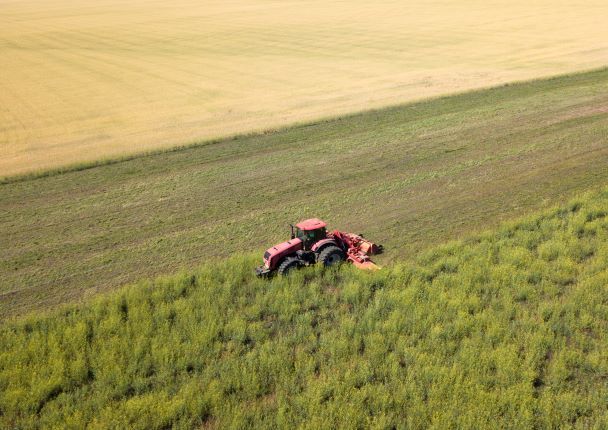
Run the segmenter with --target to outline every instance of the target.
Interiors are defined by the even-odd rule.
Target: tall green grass
[[[397,265],[372,274],[345,266],[338,270],[306,269],[287,279],[258,280],[251,273],[259,257],[241,256],[189,273],[143,282],[82,305],[13,322],[0,327],[0,428],[92,427],[109,428],[225,427],[230,428],[404,428],[408,427],[455,428],[606,428],[608,420],[608,188],[557,209],[502,226],[499,230],[432,249],[415,262]]]

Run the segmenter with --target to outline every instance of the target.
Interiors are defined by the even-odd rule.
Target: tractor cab
[[[315,243],[326,238],[327,238],[326,223],[316,218],[309,219],[296,224],[294,233],[292,226],[292,237],[300,239],[302,241],[304,250],[309,251]]]

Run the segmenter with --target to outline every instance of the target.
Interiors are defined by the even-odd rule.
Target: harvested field
[[[64,0],[34,1],[1,1],[0,54],[3,60],[0,84],[0,177],[119,156],[336,115],[505,82],[594,68],[608,63],[608,2],[593,0],[563,2],[547,1],[413,1],[345,2],[205,1],[115,1],[75,2]]]
[[[282,131],[142,157],[89,169],[0,184],[0,315],[4,317],[69,302],[146,277],[197,266],[204,261],[244,251],[259,251],[287,236],[289,222],[313,216],[324,218],[332,226],[364,234],[387,247],[382,263],[410,257],[436,243],[488,228],[503,220],[554,203],[579,192],[608,183],[608,70],[486,90],[287,129]]]

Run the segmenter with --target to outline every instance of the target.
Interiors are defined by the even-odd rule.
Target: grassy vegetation
[[[481,6],[477,0],[400,2],[393,0],[350,0],[347,7],[340,1],[279,2],[267,0],[199,1],[97,0],[93,4],[63,0],[0,1],[0,55],[3,59],[0,87],[0,177],[116,157],[184,144],[199,139],[209,139],[270,128],[474,88],[604,66],[608,49],[603,18],[608,10],[603,0],[570,2],[510,0]]]
[[[160,153],[108,165],[0,185],[0,318],[75,300],[126,283],[195,266],[210,258],[258,250],[287,237],[287,223],[311,216],[325,218],[331,226],[363,233],[386,246],[385,260],[408,257],[433,244],[496,225],[499,221],[548,205],[608,180],[606,133],[608,126],[608,69],[585,74],[507,86],[368,113],[166,153]]]
[[[608,355],[608,188],[575,200],[563,207],[501,226],[495,231],[430,249],[413,264],[400,264],[373,274],[342,266],[339,270],[304,269],[288,279],[258,280],[250,272],[258,257],[239,257],[192,272],[138,284],[98,298],[85,306],[72,306],[42,317],[32,317],[0,327],[0,427],[45,428],[56,426],[103,428],[193,428],[295,428],[343,427],[402,428],[605,428],[608,424]]]

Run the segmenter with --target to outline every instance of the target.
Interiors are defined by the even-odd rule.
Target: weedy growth
[[[401,264],[373,274],[346,267],[338,271],[316,267],[295,272],[293,276],[263,281],[250,274],[256,256],[240,256],[197,271],[140,283],[82,305],[8,324],[0,327],[0,428],[46,428],[54,426],[147,428],[212,426],[237,428],[402,427],[469,428],[508,427],[524,428],[605,427],[608,423],[606,410],[608,358],[605,352],[608,339],[608,190],[581,198],[570,205],[512,223],[462,242],[449,243],[425,253],[415,264]]]

